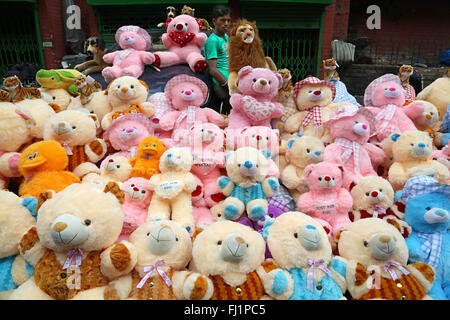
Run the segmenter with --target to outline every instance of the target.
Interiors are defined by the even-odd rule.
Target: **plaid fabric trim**
[[[314,124],[317,128],[318,127],[322,125],[322,114],[321,107],[319,106],[315,106],[311,108],[310,108],[307,110],[308,112],[302,122],[301,127],[305,128],[312,119],[313,119]]]
[[[347,149],[341,154],[341,159],[342,163],[345,163],[350,157],[353,152],[354,159],[354,163],[355,171],[359,173],[359,162],[360,144],[355,141],[351,141],[347,139],[343,138],[338,138],[333,142]]]
[[[415,100],[416,96],[416,94],[414,88],[410,85],[406,85],[408,86],[404,86],[403,88],[405,92],[405,100]]]
[[[277,102],[283,104],[284,108],[284,112],[281,118],[282,121],[284,122],[291,116],[297,112],[297,108],[295,102],[293,98],[292,92],[288,93],[280,91],[272,100],[273,102]]]
[[[277,192],[271,197],[267,199],[269,205],[272,205],[281,209],[286,212],[291,211],[295,209],[295,202],[286,189],[281,184]]]
[[[192,83],[200,87],[201,90],[203,94],[205,100],[207,99],[208,95],[208,88],[206,84],[201,79],[191,76],[189,76],[185,74],[181,74],[172,78],[172,79],[168,81],[164,89],[164,92],[169,100],[170,96],[171,98],[171,92],[173,88],[177,85],[181,83],[186,82]]]
[[[401,202],[406,203],[409,199],[422,194],[433,193],[438,192],[436,193],[441,193],[445,195],[450,198],[450,185],[440,183],[435,179],[431,177],[427,176],[418,176],[409,179],[406,183],[403,189],[401,197]]]
[[[315,77],[311,76],[310,76],[301,81],[297,82],[294,86],[293,90],[294,100],[297,98],[299,90],[304,86],[309,85],[315,85],[320,86],[324,85],[329,87],[332,91],[332,100],[334,100],[336,95],[336,87],[331,83],[327,81],[321,80]]]
[[[422,244],[421,247],[427,258],[425,260],[426,263],[435,268],[437,268],[439,264],[441,249],[443,238],[443,234],[438,232],[434,233],[425,233],[417,232],[417,236],[425,240]]]
[[[385,82],[392,81],[393,81],[397,83],[401,86],[401,82],[399,77],[397,75],[391,74],[386,74],[372,81],[367,87],[365,91],[364,98],[364,105],[367,106],[371,106],[373,105],[372,101],[372,97],[378,85]]]

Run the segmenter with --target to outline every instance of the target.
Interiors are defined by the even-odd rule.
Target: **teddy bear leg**
[[[138,78],[142,75],[143,71],[143,68],[139,67],[141,66],[132,65],[122,69],[121,75],[124,76],[130,76]]]
[[[178,222],[190,232],[194,230],[195,226],[195,222],[192,213],[192,205],[191,198],[190,194],[184,193],[180,193],[176,198],[172,200],[172,220]]]
[[[34,277],[32,277],[25,282],[12,292],[13,293],[9,296],[8,300],[53,300],[50,296],[45,293],[35,284]]]
[[[268,205],[267,200],[263,199],[257,199],[250,201],[247,205],[246,210],[248,215],[250,219],[255,220],[259,220],[263,219],[266,214],[267,216],[268,209]]]
[[[186,60],[190,67],[194,72],[199,73],[204,72],[207,68],[208,67],[207,63],[205,59],[201,54],[194,52],[193,52],[187,56]]]
[[[158,52],[157,54],[153,54],[155,55],[155,60],[154,65],[157,67],[162,68],[170,66],[179,64],[184,63],[183,59],[180,58],[176,53],[168,51],[164,51],[166,52]]]
[[[113,67],[106,67],[106,68],[102,70],[102,75],[107,83],[108,83],[115,79],[115,73],[113,71]]]
[[[229,197],[224,200],[223,206],[224,208],[224,215],[226,219],[231,220],[235,220],[239,218],[243,213],[245,208],[244,203],[237,198],[233,197]]]
[[[162,198],[155,194],[154,194],[151,201],[149,206],[148,211],[147,221],[159,219],[168,220],[170,219],[170,204],[169,200],[165,199]]]

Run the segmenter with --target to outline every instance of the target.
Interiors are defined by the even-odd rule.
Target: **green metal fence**
[[[25,2],[0,2],[0,79],[3,79],[3,76],[9,66],[21,62],[36,63],[45,68],[45,66],[36,7],[37,4]]]

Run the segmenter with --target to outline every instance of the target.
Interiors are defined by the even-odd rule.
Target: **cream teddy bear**
[[[110,283],[109,287],[105,292],[105,299],[158,300],[167,300],[184,299],[183,294],[183,289],[184,279],[189,272],[186,268],[192,256],[192,242],[189,234],[186,229],[176,222],[168,220],[161,220],[157,221],[148,221],[136,229],[130,236],[129,241],[136,247],[137,253],[137,262],[133,271],[129,274]]]
[[[424,175],[432,176],[441,182],[446,183],[450,180],[450,172],[443,164],[435,160],[431,160],[432,152],[432,141],[429,135],[425,132],[416,130],[412,130],[397,134],[391,135],[391,139],[395,141],[392,147],[393,161],[388,173],[388,179],[395,190],[401,189],[408,179],[415,176]]]
[[[85,109],[79,109],[77,110],[64,110],[52,116],[46,121],[44,129],[44,140],[53,140],[57,141],[66,149],[69,161],[67,170],[71,171],[80,178],[91,172],[99,173],[99,169],[95,164],[103,158],[107,151],[107,146],[104,140],[96,137],[96,132],[98,120],[96,114],[91,114]]]
[[[408,249],[405,240],[397,228],[382,219],[369,218],[356,221],[342,229],[337,237],[339,258],[347,262],[346,271],[346,279],[348,290],[352,298],[356,300],[380,299],[393,300],[415,300],[430,299],[428,293],[433,285],[435,274],[433,268],[424,263],[416,263],[408,264]]]
[[[119,186],[130,177],[130,173],[132,168],[128,158],[122,156],[116,155],[109,155],[101,161],[100,168],[100,172],[96,173],[92,172],[85,175],[82,179],[82,183],[90,183],[102,189],[106,186],[107,183],[112,181],[117,183]]]
[[[103,130],[108,129],[114,119],[119,117],[124,114],[131,113],[143,113],[146,117],[151,118],[155,111],[155,106],[151,103],[146,101],[149,90],[147,84],[143,81],[131,76],[122,76],[112,81],[107,88],[107,93],[108,101],[112,110],[105,114],[101,121],[101,126]]]
[[[149,181],[149,190],[153,191],[153,196],[148,209],[148,219],[152,220],[159,219],[173,220],[179,223],[189,231],[193,233],[195,224],[192,214],[192,197],[191,193],[196,189],[197,185],[194,175],[190,172],[192,165],[192,155],[189,148],[185,147],[174,147],[165,151],[161,157],[159,163],[160,174],[156,174],[151,177]]]
[[[264,225],[264,235],[277,268],[268,272],[262,268],[258,268],[258,273],[262,279],[269,278],[265,283],[270,285],[264,288],[278,299],[301,300],[332,300],[345,299],[344,294],[346,290],[345,273],[346,266],[343,261],[333,258],[331,245],[326,232],[318,221],[301,212],[287,212],[272,221],[267,221]],[[269,280],[273,275],[273,281]]]
[[[297,202],[299,196],[304,193],[309,191],[305,175],[303,170],[310,164],[317,163],[322,161],[325,148],[324,144],[319,138],[312,136],[308,136],[304,136],[290,139],[287,144],[287,150],[285,156],[288,164],[281,173],[281,183],[288,188],[294,200]]]
[[[20,285],[33,275],[34,268],[25,261],[19,253],[18,246],[23,234],[37,224],[35,219],[36,213],[37,199],[30,197],[22,199],[12,192],[0,190],[0,300],[4,300]]]
[[[122,229],[124,217],[121,205],[123,201],[123,193],[116,183],[109,183],[103,191],[86,184],[73,184],[46,200],[39,208],[36,227],[31,228],[22,238],[19,245],[20,254],[35,268],[34,276],[25,282],[14,291],[8,299],[21,300],[27,299],[46,300],[54,299],[59,300],[75,299],[90,300],[103,299],[105,289],[110,281],[129,273],[133,269],[137,259],[137,253],[133,245],[125,241],[115,243]]]

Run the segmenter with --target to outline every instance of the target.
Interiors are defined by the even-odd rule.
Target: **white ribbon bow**
[[[73,258],[75,258],[75,265],[79,267],[81,265],[82,261],[82,255],[83,253],[81,249],[80,248],[76,248],[76,249],[69,250],[67,253],[67,257],[64,264],[62,268],[63,270],[66,269],[71,265]]]
[[[153,271],[153,270],[157,269],[156,270],[160,276],[164,281],[169,288],[172,284],[172,282],[165,272],[160,268],[166,262],[162,259],[157,261],[154,265],[145,266],[144,269],[145,275],[138,284],[136,288],[142,288],[147,280],[149,279]]]

